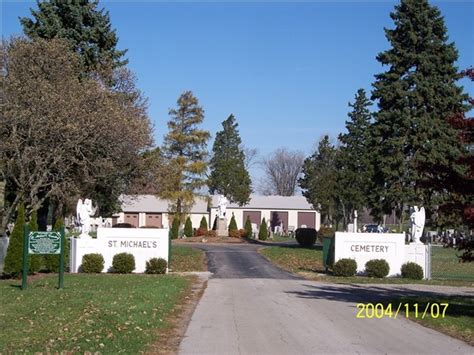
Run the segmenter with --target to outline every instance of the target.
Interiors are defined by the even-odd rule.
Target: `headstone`
[[[228,235],[227,219],[224,217],[220,218],[218,218],[217,223],[217,236],[220,237],[227,237]]]

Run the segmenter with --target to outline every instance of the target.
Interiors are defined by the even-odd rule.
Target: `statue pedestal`
[[[218,218],[217,223],[217,236],[220,237],[226,237],[228,236],[227,219],[224,217],[220,217],[222,218]]]

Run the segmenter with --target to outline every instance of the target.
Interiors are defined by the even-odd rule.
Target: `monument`
[[[77,222],[80,229],[80,233],[79,237],[90,238],[89,231],[90,233],[90,218],[96,213],[97,207],[93,208],[92,204],[92,200],[86,198],[85,200],[79,199],[77,204],[76,211]]]
[[[227,237],[228,235],[227,221],[226,214],[226,208],[229,201],[228,200],[224,195],[219,195],[218,205],[217,226],[217,236],[222,237]]]
[[[414,206],[411,210],[410,218],[411,224],[411,240],[412,242],[417,244],[421,244],[421,238],[423,231],[426,218],[425,211],[424,207],[418,208],[418,206]]]

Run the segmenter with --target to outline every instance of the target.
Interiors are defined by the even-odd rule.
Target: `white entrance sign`
[[[348,258],[355,259],[357,263],[357,272],[360,273],[364,271],[366,262],[375,259],[382,259],[386,260],[390,267],[389,276],[399,275],[402,265],[405,261],[405,235],[392,233],[348,233],[336,232],[335,239],[335,262],[343,258]]]
[[[152,229],[124,228],[97,228],[97,239],[87,238],[71,238],[70,263],[70,272],[77,273],[82,262],[82,258],[85,254],[98,253],[103,256],[105,263],[103,272],[107,272],[112,266],[112,262],[114,255],[125,252],[135,255],[135,273],[142,273],[145,271],[146,261],[152,258],[162,258],[168,261],[169,241],[169,229]]]

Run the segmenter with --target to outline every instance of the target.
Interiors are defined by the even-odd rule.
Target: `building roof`
[[[154,195],[123,195],[120,197],[121,203],[121,208],[123,212],[137,212],[160,213],[165,213],[169,212],[169,201],[159,198]],[[190,212],[193,213],[208,213],[207,205],[207,201],[202,198],[197,198]]]
[[[229,208],[252,209],[268,209],[273,210],[277,209],[282,210],[314,210],[311,204],[308,203],[305,197],[301,195],[297,196],[261,196],[252,194],[250,197],[251,199],[247,205],[241,206],[235,203],[230,203],[226,206]],[[217,208],[218,204],[219,196],[213,194],[211,204],[212,208]]]

